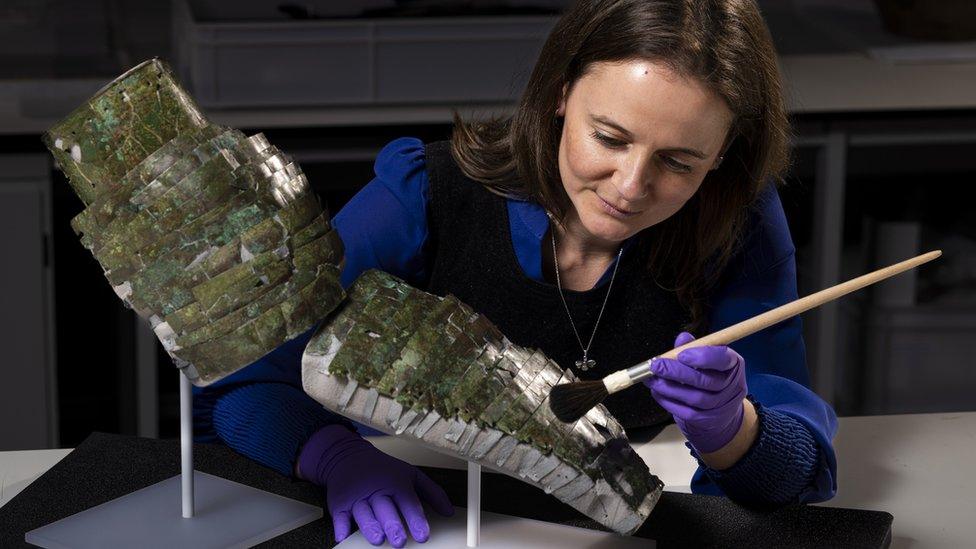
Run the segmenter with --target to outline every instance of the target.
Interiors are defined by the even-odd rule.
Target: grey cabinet
[[[0,309],[0,450],[34,449],[57,446],[57,390],[54,349],[53,262],[50,211],[51,192],[50,163],[44,155],[0,155],[0,281],[0,293],[3,303]]]
[[[976,307],[916,306],[912,307],[873,307],[866,321],[866,386],[863,412],[869,414],[942,412],[949,410],[972,410],[976,400],[972,394],[976,383],[976,371],[973,367],[974,333],[976,329]]]

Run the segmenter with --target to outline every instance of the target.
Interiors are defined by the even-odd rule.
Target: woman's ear
[[[565,117],[568,84],[564,84],[562,88],[560,100],[557,108],[556,115],[558,117]]]

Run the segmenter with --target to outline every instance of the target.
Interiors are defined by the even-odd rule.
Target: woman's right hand
[[[655,375],[643,381],[660,405],[672,414],[678,427],[700,454],[712,453],[721,450],[738,436],[746,416],[745,409],[748,390],[745,372],[745,359],[729,347],[720,345],[695,347],[681,351],[675,359],[654,359],[649,367]],[[674,345],[676,349],[696,339],[689,333],[683,332],[677,336]],[[751,445],[751,439],[747,445],[738,444],[743,454]]]
[[[406,542],[406,534],[400,515],[405,519],[411,535],[418,542],[427,541],[430,529],[420,500],[427,502],[435,511],[444,516],[453,516],[454,508],[443,489],[417,468],[382,452],[360,436],[341,425],[329,425],[314,433],[303,447],[296,466],[301,477],[325,487],[328,508],[333,520],[336,543],[351,535],[353,518],[367,540],[374,545],[380,545],[387,538],[393,547],[402,548]]]

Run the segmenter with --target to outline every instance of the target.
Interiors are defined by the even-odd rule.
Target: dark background
[[[508,112],[521,89],[547,27],[566,3],[558,0],[509,2],[391,1],[275,3],[220,0],[160,2],[8,0],[0,4],[0,206],[4,307],[0,343],[9,352],[0,365],[0,450],[75,446],[93,431],[173,438],[178,430],[177,378],[167,356],[153,340],[139,339],[140,326],[112,292],[95,260],[78,242],[68,223],[83,208],[41,144],[40,134],[110,80],[141,60],[154,56],[169,60],[213,122],[265,133],[271,142],[297,159],[326,206],[334,213],[372,176],[372,157],[388,141],[407,134],[428,141],[448,138],[452,108],[469,117]],[[931,249],[943,248],[945,257],[894,284],[848,296],[828,310],[803,316],[814,388],[843,415],[976,410],[973,356],[976,346],[976,224],[970,191],[976,171],[976,94],[952,93],[976,86],[976,55],[965,40],[968,29],[948,29],[917,15],[900,21],[867,0],[760,1],[784,63],[796,138],[793,165],[781,194],[796,246],[800,295]],[[382,33],[366,39],[330,35],[336,23],[359,24],[415,22],[430,41],[382,43]],[[917,70],[920,78],[854,82],[844,66],[853,58],[898,70]],[[511,43],[472,44],[472,32],[451,30],[460,18],[482,22],[476,34],[496,32]],[[920,47],[927,57],[908,66],[884,58],[904,46]],[[402,69],[398,57],[425,60],[433,72]],[[313,39],[295,39],[295,28],[308,28]],[[470,77],[471,66],[487,75],[483,81]],[[374,50],[356,48],[372,39]]]

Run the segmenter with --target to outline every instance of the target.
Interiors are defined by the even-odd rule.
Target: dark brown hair
[[[649,275],[659,284],[673,290],[692,317],[685,329],[693,332],[703,328],[705,320],[704,299],[740,242],[750,206],[763,187],[779,180],[788,163],[790,130],[782,95],[777,61],[768,29],[754,0],[579,0],[557,21],[544,46],[513,116],[465,123],[455,112],[451,152],[465,174],[499,195],[533,199],[560,220],[573,207],[562,185],[557,162],[562,120],[555,115],[565,85],[569,90],[593,63],[641,59],[663,62],[678,73],[699,79],[725,100],[734,117],[723,162],[708,174],[696,194],[673,216],[645,230],[641,240],[647,250]]]

